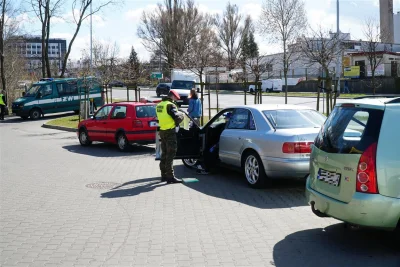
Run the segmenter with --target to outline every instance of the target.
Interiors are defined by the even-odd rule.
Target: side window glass
[[[65,96],[67,93],[67,84],[63,83],[59,83],[58,85],[57,83],[57,88],[59,96]]]
[[[67,91],[68,95],[74,95],[78,93],[77,84],[76,82],[70,82],[69,84],[68,82],[68,87]]]
[[[42,86],[41,91],[41,96],[42,98],[47,96],[51,96],[52,94],[52,85],[50,84],[48,85],[46,85]]]
[[[125,106],[116,106],[112,113],[111,119],[121,119],[126,118],[127,107]]]
[[[96,120],[98,120],[107,119],[108,115],[109,115],[112,108],[112,106],[106,106],[104,107],[97,112],[95,116],[94,116]]]
[[[229,123],[227,127],[229,129],[248,129],[249,121],[249,111],[245,109],[236,109],[232,117],[229,121]]]
[[[249,129],[252,130],[256,130],[255,122],[252,114],[249,112]]]

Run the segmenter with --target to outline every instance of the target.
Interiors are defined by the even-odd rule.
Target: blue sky
[[[136,31],[142,12],[154,10],[157,3],[164,0],[124,0],[124,4],[108,8],[94,16],[93,31],[93,36],[98,40],[105,43],[112,43],[116,42],[119,48],[119,57],[128,57],[131,46],[134,46],[141,59],[149,59],[149,53],[142,45],[140,40],[137,36]],[[379,0],[340,0],[340,28],[342,32],[350,32],[353,39],[362,39],[363,35],[362,31],[365,18],[372,17],[379,19]],[[315,27],[321,25],[327,29],[336,30],[336,0],[305,0],[307,15],[310,25]],[[68,43],[71,38],[75,28],[65,21],[72,17],[71,7],[67,3],[61,13],[62,19],[55,19],[51,32],[51,37],[66,38]],[[251,15],[254,21],[257,21],[262,8],[262,0],[231,0],[231,3],[238,5],[241,13]],[[70,58],[74,59],[78,59],[83,55],[81,51],[89,46],[89,19],[83,26],[74,44],[72,53]],[[196,3],[199,7],[201,11],[213,13],[222,13],[226,5],[227,1],[215,0],[197,0]],[[35,19],[31,14],[27,13],[21,16],[25,19],[24,30],[34,35],[40,35],[40,25],[35,23]],[[273,53],[279,51],[279,46],[270,43],[260,36],[256,36],[260,49],[264,53]],[[394,12],[400,11],[400,0],[394,0]]]

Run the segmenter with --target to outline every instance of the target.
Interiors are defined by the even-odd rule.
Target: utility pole
[[[341,47],[339,23],[339,0],[337,0],[337,62],[336,69],[337,87],[337,92],[340,93],[340,86],[341,68],[341,55],[342,57],[340,50],[341,52]]]
[[[91,0],[90,7],[90,74],[92,74],[92,2]]]

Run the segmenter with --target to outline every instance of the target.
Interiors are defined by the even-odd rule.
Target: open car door
[[[203,142],[204,137],[200,133],[200,127],[184,110],[178,110],[184,114],[184,119],[179,126],[179,129],[177,133],[177,151],[175,159],[196,159],[200,158],[201,148],[203,146],[204,140]],[[160,160],[162,151],[161,150],[161,141],[158,129],[157,128],[156,137],[156,160]]]

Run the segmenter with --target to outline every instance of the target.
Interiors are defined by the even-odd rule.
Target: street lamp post
[[[337,0],[337,38],[337,62],[336,69],[337,87],[337,92],[340,93],[340,86],[341,68],[341,43],[340,38],[339,19],[339,0]]]

